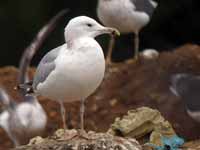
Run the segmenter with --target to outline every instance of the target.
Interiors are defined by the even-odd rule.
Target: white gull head
[[[109,34],[115,34],[119,35],[119,33],[116,29],[112,28],[105,27],[99,24],[98,22],[91,18],[84,16],[80,16],[72,19],[65,28],[65,39],[67,43],[71,43],[72,42],[76,39],[77,39],[81,37],[89,37],[94,38],[99,35],[108,33]]]

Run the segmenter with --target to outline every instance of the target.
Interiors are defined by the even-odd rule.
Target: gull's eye
[[[85,24],[89,27],[92,27],[92,24],[90,23]]]

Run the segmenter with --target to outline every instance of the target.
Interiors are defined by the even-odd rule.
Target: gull
[[[23,144],[27,144],[31,138],[41,135],[45,129],[47,121],[47,117],[45,112],[35,96],[27,95],[26,96],[26,91],[23,90],[19,91],[23,100],[24,101],[20,103],[16,103],[9,95],[2,86],[0,89],[0,100],[3,104],[5,108],[5,109],[0,115],[0,125],[6,132],[16,147],[17,146]],[[29,82],[29,79],[27,73],[29,67],[32,59],[35,54],[39,48],[40,48],[44,41],[55,27],[59,19],[65,14],[66,14],[67,10],[62,10],[47,23],[38,33],[34,39],[30,46],[25,49],[20,61],[18,79],[18,83],[21,84],[25,82]]]
[[[3,87],[0,87],[0,100],[3,104],[5,106],[5,110],[0,114],[0,125],[6,132],[10,138],[13,142],[15,146],[17,146],[28,143],[30,139],[36,136],[42,135],[43,132],[45,128],[47,120],[46,114],[36,98],[32,96],[26,96],[24,97],[24,101],[20,103],[15,103],[15,102],[8,94]]]
[[[180,73],[181,74],[176,74],[172,76],[170,90],[177,96],[182,98],[184,102],[188,115],[195,120],[199,122],[200,122],[200,76],[196,76],[196,75]]]
[[[147,25],[157,4],[156,2],[149,0],[98,0],[97,9],[97,15],[99,19],[104,25],[109,27],[113,27],[117,29],[122,33],[133,33],[135,34],[134,41],[134,45],[135,57],[137,60],[139,53],[139,33],[142,28],[146,25]],[[111,58],[113,47],[115,42],[114,37],[111,36],[111,40],[110,40],[108,52],[106,60],[107,63],[111,63]]]
[[[113,28],[105,27],[101,25],[91,18],[84,16],[79,16],[71,19],[65,28],[64,36],[65,38],[65,43],[62,45],[48,52],[41,60],[36,70],[33,81],[32,85],[28,84],[23,85],[19,85],[18,88],[23,88],[27,90],[27,94],[33,94],[45,96],[60,103],[61,109],[61,114],[63,122],[64,131],[66,131],[65,112],[64,102],[68,102],[81,101],[80,113],[81,119],[81,128],[80,133],[84,133],[84,103],[87,97],[90,95],[98,88],[104,77],[105,67],[105,61],[103,52],[101,47],[98,43],[94,38],[99,35],[104,34],[119,34],[118,30]]]
[[[26,95],[25,91],[20,91],[21,96],[23,101],[19,103],[16,103],[14,99],[8,94],[3,86],[0,86],[0,101],[3,105],[4,106],[4,110],[0,115],[0,126],[5,130],[9,137],[13,142],[15,146],[16,147],[20,145],[27,144],[31,138],[35,137],[36,136],[42,135],[45,129],[47,121],[47,117],[45,112],[35,96],[27,95]],[[19,83],[27,82],[30,80],[29,79],[27,75],[27,71],[30,64],[26,61],[21,61],[20,66],[20,71],[18,72],[24,72],[19,74]],[[28,53],[22,57],[21,60],[26,60],[30,53]]]

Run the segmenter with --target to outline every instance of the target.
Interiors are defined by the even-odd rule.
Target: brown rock
[[[68,140],[63,139],[64,131],[62,130],[57,130],[54,136],[44,139],[40,138],[42,137],[37,137],[31,140],[31,143],[28,145],[15,148],[14,150],[65,150],[63,149],[70,150],[112,150],[110,149],[117,150],[142,150],[142,148],[139,144],[135,139],[129,138],[116,137],[109,134],[90,132],[86,133],[89,138],[90,139],[86,139],[78,136]],[[77,131],[75,130],[68,130],[64,133],[66,134],[70,134],[77,133]]]

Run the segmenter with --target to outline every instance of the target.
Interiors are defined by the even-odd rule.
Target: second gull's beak
[[[115,36],[120,36],[120,33],[117,29],[113,28],[108,28],[107,27],[108,31],[110,31],[111,34]]]
[[[105,28],[101,29],[101,32],[110,34],[114,36],[120,36],[120,33],[117,29],[108,27],[103,27]]]

